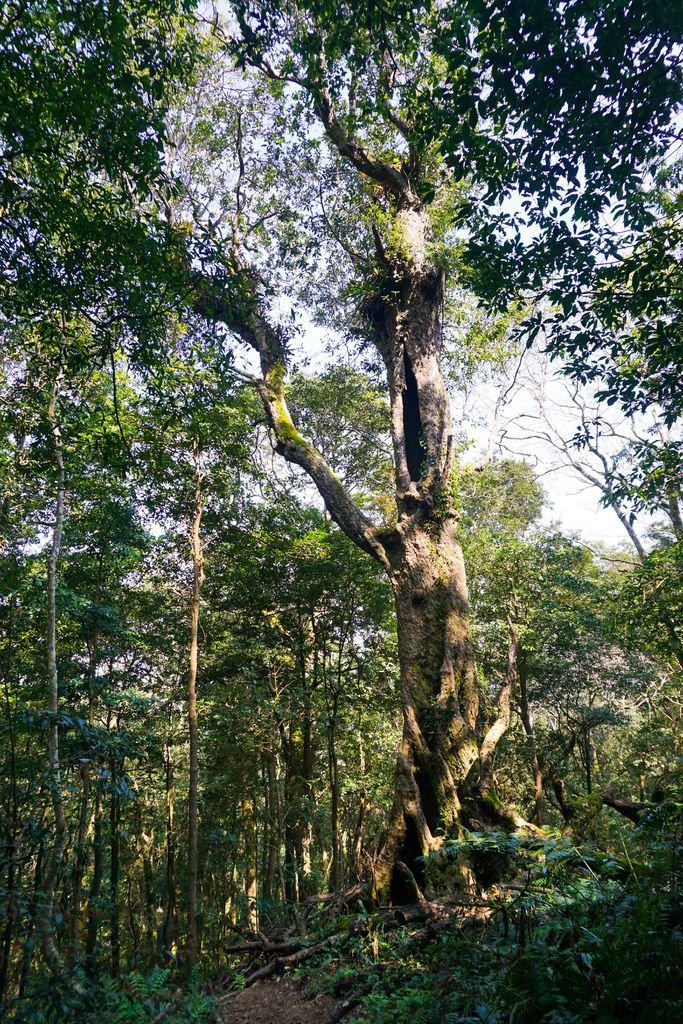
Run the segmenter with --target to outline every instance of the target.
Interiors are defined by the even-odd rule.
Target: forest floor
[[[226,1024],[327,1024],[337,1006],[337,1001],[326,995],[321,994],[312,999],[307,999],[298,987],[286,981],[268,981],[257,983],[231,997],[223,1006],[223,1019]]]

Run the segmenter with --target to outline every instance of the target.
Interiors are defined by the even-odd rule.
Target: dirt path
[[[307,1000],[298,988],[286,981],[271,981],[255,984],[251,987],[230,998],[223,1003],[223,1021],[227,1024],[328,1024],[332,1012],[337,1005],[336,1001],[326,995],[320,995],[311,1000]]]

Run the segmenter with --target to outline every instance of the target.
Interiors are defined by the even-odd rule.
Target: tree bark
[[[153,957],[155,948],[155,916],[154,875],[151,860],[151,854],[153,847],[153,834],[144,833],[141,802],[138,798],[134,804],[133,808],[138,836],[138,844],[139,854],[142,861],[142,882],[143,890],[145,931],[143,944],[147,957]]]
[[[276,884],[276,876],[281,838],[279,832],[278,807],[275,773],[275,757],[271,750],[265,752],[263,762],[264,790],[265,822],[263,852],[262,894],[264,900],[271,900],[275,894]]]
[[[411,518],[402,526],[399,550],[392,552],[392,581],[396,606],[401,690],[403,706],[403,736],[397,759],[395,795],[388,835],[379,866],[377,879],[380,891],[389,887],[393,900],[404,901],[404,869],[390,881],[394,863],[401,862],[421,885],[425,878],[421,858],[441,845],[436,833],[443,830],[459,835],[465,785],[479,755],[476,731],[478,707],[473,654],[468,625],[468,598],[462,554],[455,535],[455,519],[447,515],[442,523]]]
[[[284,807],[283,805],[285,855],[286,899],[296,905],[301,899],[302,840],[304,832],[303,811],[303,753],[304,747],[303,726],[296,721],[290,721],[287,735],[282,730],[283,747],[285,754]]]
[[[188,691],[189,776],[188,813],[187,943],[187,967],[190,972],[195,965],[199,949],[199,939],[197,913],[198,859],[198,796],[199,774],[198,751],[199,741],[197,707],[198,641],[202,584],[204,577],[203,555],[201,537],[201,525],[203,506],[202,484],[203,476],[201,469],[199,443],[195,436],[193,447],[193,456],[195,483],[195,507],[191,531],[191,546],[193,565],[193,584],[191,610],[191,634],[189,656]]]

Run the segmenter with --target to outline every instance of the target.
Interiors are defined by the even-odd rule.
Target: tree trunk
[[[525,652],[520,649],[518,659],[518,669],[520,689],[520,715],[524,731],[528,741],[531,755],[534,786],[534,813],[533,820],[536,825],[543,826],[545,818],[545,805],[543,785],[543,775],[539,761],[534,722],[528,699],[527,674]]]
[[[302,787],[301,854],[301,889],[304,897],[310,894],[312,873],[311,852],[312,848],[313,826],[311,815],[313,803],[313,776],[314,758],[311,695],[304,656],[302,663],[303,708]]]
[[[120,923],[119,902],[120,858],[120,798],[115,788],[111,793],[110,812],[110,900],[111,904],[110,913],[110,968],[112,976],[118,977],[120,973]]]
[[[251,931],[256,932],[258,928],[257,883],[257,860],[258,854],[256,821],[254,803],[252,796],[247,795],[242,798],[241,812],[244,846],[244,889],[246,905],[246,925]]]
[[[264,755],[263,771],[264,779],[265,828],[264,833],[262,896],[264,900],[270,900],[274,897],[276,886],[276,877],[281,839],[279,828],[278,799],[276,790],[275,765],[275,756],[272,751],[267,751]]]
[[[64,512],[65,480],[61,433],[56,413],[56,407],[61,370],[52,388],[48,411],[48,419],[53,438],[56,479],[56,501],[51,543],[48,556],[47,575],[47,670],[49,697],[48,706],[50,718],[47,731],[48,753],[48,781],[54,817],[54,841],[47,865],[44,885],[45,894],[39,916],[39,924],[43,954],[51,972],[60,973],[64,966],[57,946],[54,916],[55,889],[62,866],[66,841],[66,822],[60,764],[58,712],[59,708],[58,675],[56,648],[56,597],[57,569],[60,551]]]
[[[352,881],[359,881],[363,874],[363,845],[366,827],[371,807],[367,792],[364,787],[358,794],[358,812],[352,836],[351,846],[349,852],[349,868]]]
[[[23,999],[26,991],[34,951],[33,930],[37,927],[39,896],[43,882],[44,839],[41,837],[35,859],[34,882],[31,897],[28,907],[28,927],[27,932],[23,937],[23,946],[22,959],[19,978],[18,995],[19,1000]],[[48,815],[46,811],[43,820],[43,831],[44,831]]]
[[[95,958],[97,947],[97,941],[100,911],[98,904],[104,872],[104,855],[102,829],[103,803],[101,787],[97,785],[95,800],[93,842],[93,872],[88,897],[87,933],[86,938],[86,962],[89,972],[93,975],[96,965]]]
[[[7,643],[3,667],[3,693],[8,730],[10,767],[9,804],[6,820],[6,830],[7,883],[5,892],[6,910],[6,920],[0,941],[0,1013],[5,1002],[15,924],[18,917],[18,910],[16,902],[15,883],[20,887],[20,880],[17,875],[19,815],[18,806],[16,748],[15,726],[9,687],[13,638],[15,594],[9,600],[6,637]]]
[[[155,943],[155,924],[154,875],[151,860],[151,854],[153,847],[153,832],[149,835],[144,832],[141,801],[137,799],[133,805],[133,809],[138,837],[138,846],[140,857],[142,861],[142,876],[144,907],[145,934],[143,946],[146,956],[150,958],[154,955]]]
[[[167,956],[175,956],[178,931],[177,920],[176,848],[174,767],[171,750],[170,741],[166,741],[163,752],[164,762],[166,816],[166,908],[161,937],[163,950]]]
[[[199,782],[197,696],[198,650],[198,640],[202,583],[204,578],[203,556],[201,538],[201,523],[203,507],[202,484],[203,475],[201,470],[198,440],[195,436],[193,447],[193,455],[195,479],[195,508],[191,532],[191,546],[193,565],[193,584],[191,610],[191,633],[189,657],[188,690],[189,774],[188,817],[187,939],[187,967],[190,972],[196,963],[199,945],[197,910],[198,858],[198,786]]]
[[[341,848],[339,830],[339,781],[338,760],[336,746],[336,728],[338,695],[335,693],[330,706],[327,732],[328,746],[328,763],[330,790],[331,835],[331,859],[329,884],[331,892],[341,888],[342,878]]]
[[[84,764],[81,769],[81,777],[82,787],[77,834],[73,857],[73,862],[71,884],[72,891],[71,922],[71,964],[75,965],[78,961],[80,949],[81,923],[81,913],[83,878],[87,864],[88,854],[86,841],[87,837],[90,802],[90,764]]]
[[[303,870],[306,852],[307,822],[307,814],[304,807],[306,788],[306,709],[301,722],[291,720],[287,735],[283,734],[283,746],[286,752],[286,762],[284,804],[285,871],[287,882],[287,899],[297,905],[303,897],[305,888]]]
[[[400,861],[412,874],[419,885],[424,882],[424,868],[420,859],[440,845],[437,835],[441,829],[458,835],[466,782],[479,755],[476,731],[478,707],[473,650],[468,629],[468,598],[463,560],[455,534],[455,519],[447,515],[443,521],[410,519],[400,533],[401,545],[391,555],[391,577],[396,605],[401,690],[403,705],[403,736],[397,760],[396,789],[387,842],[384,849],[378,883],[383,890],[389,880],[392,899],[404,900],[404,869],[390,881],[385,870]]]
[[[89,760],[82,764],[81,771],[82,792],[72,874],[71,962],[74,966],[78,961],[80,946],[82,890],[88,859],[87,837],[89,824],[91,783],[91,764]],[[89,708],[88,723],[91,728],[94,724],[94,684],[97,661],[96,637],[92,637],[89,642],[89,653],[87,679],[89,699]]]
[[[508,649],[507,669],[506,676],[500,691],[498,699],[498,715],[487,731],[482,741],[479,753],[480,763],[479,791],[485,799],[492,789],[493,781],[493,769],[494,759],[498,744],[509,727],[511,716],[511,699],[518,675],[519,644],[517,634],[512,621],[508,619],[510,638]]]
[[[560,776],[555,776],[552,781],[553,790],[561,813],[564,820],[567,824],[571,823],[576,816],[576,811],[565,782]]]

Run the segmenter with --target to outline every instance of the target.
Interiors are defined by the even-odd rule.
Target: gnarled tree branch
[[[340,480],[321,454],[299,431],[293,421],[285,400],[286,344],[281,332],[269,322],[254,303],[249,307],[241,308],[218,291],[210,279],[193,274],[190,302],[196,312],[209,319],[221,322],[259,355],[263,377],[254,382],[262,400],[268,423],[275,437],[276,449],[288,462],[298,465],[311,477],[335,522],[358,547],[370,554],[388,570],[389,562],[377,529],[361,512]]]

